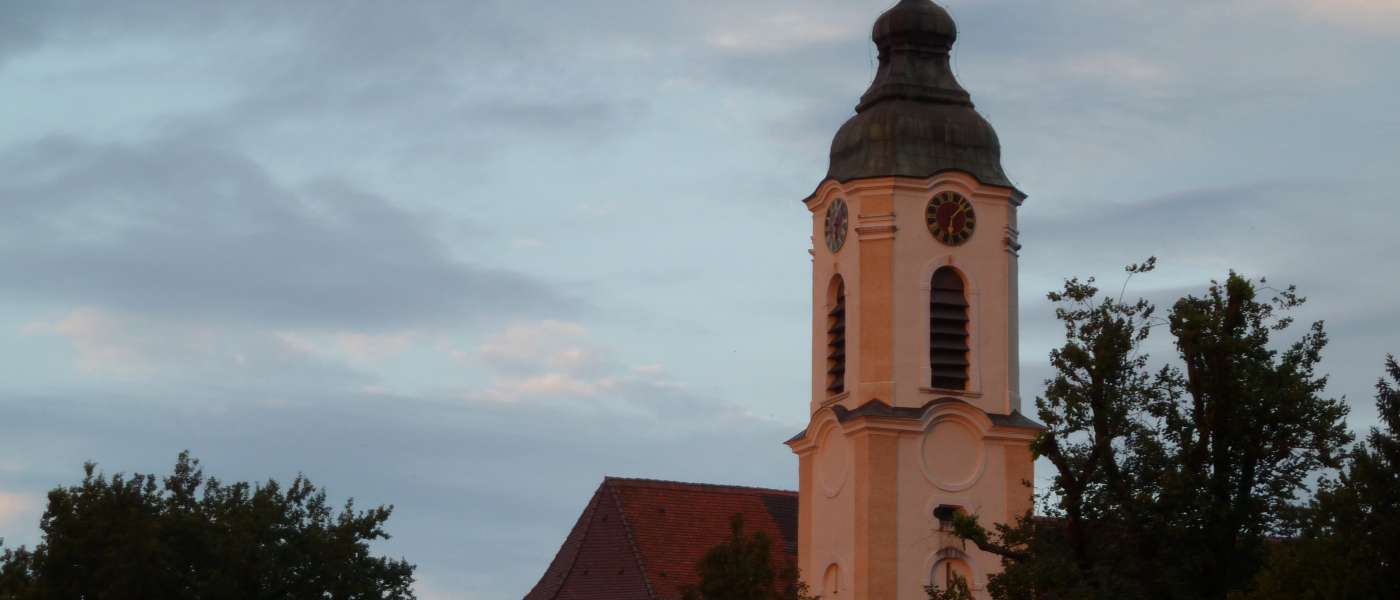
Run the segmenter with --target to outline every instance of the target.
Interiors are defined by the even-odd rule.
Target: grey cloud
[[[206,4],[154,1],[111,5],[65,2],[13,6],[0,22],[24,35],[0,36],[0,57],[48,47],[102,51],[136,39],[167,47],[171,58],[221,82],[235,96],[207,114],[165,116],[165,121],[192,132],[243,136],[317,121],[352,133],[361,141],[396,150],[410,137],[412,147],[495,145],[538,137],[597,140],[600,134],[630,130],[628,116],[646,110],[645,97],[625,88],[634,65],[646,60],[627,48],[650,48],[666,35],[653,28],[672,19],[668,10],[653,6],[636,7],[634,18],[618,18],[592,6],[563,5],[538,15],[517,10],[514,2],[437,2],[412,5],[256,2]]]
[[[42,3],[33,3],[32,5],[20,4],[8,4],[0,10],[0,70],[3,70],[6,61],[10,56],[20,53],[38,45],[42,38],[38,25],[42,18],[44,7]]]
[[[500,134],[507,135],[524,132],[533,135],[545,134],[551,137],[559,137],[560,133],[574,134],[591,141],[608,138],[615,131],[632,129],[628,122],[643,118],[648,110],[648,104],[642,101],[582,99],[557,99],[548,101],[533,100],[519,101],[487,101],[467,107],[460,112],[465,118],[480,122],[482,128],[494,129]]]
[[[1113,204],[1083,204],[1060,210],[1023,210],[1021,227],[1027,247],[1023,255],[1023,276],[1059,278],[1083,273],[1084,268],[1109,274],[1104,281],[1120,281],[1120,266],[1153,254],[1162,260],[1159,272],[1136,280],[1134,285],[1160,289],[1163,278],[1179,286],[1183,277],[1195,277],[1200,290],[1213,278],[1223,278],[1230,267],[1253,277],[1266,277],[1275,285],[1298,284],[1302,292],[1314,300],[1308,312],[1326,320],[1356,312],[1363,314],[1380,309],[1384,299],[1400,295],[1400,282],[1373,274],[1375,262],[1400,254],[1400,241],[1390,234],[1391,222],[1381,217],[1391,208],[1390,185],[1384,180],[1305,179],[1297,178],[1186,190],[1155,198],[1124,198]],[[1065,272],[1063,265],[1077,265],[1073,272]],[[1062,202],[1051,197],[1042,203]]]
[[[1358,180],[1293,178],[1216,187],[1189,189],[1156,198],[1116,198],[1112,204],[1078,204],[1070,207],[1038,206],[1023,211],[1022,228],[1033,245],[1052,246],[1062,260],[1101,254],[1104,248],[1112,248],[1126,260],[1155,253],[1162,258],[1236,257],[1242,268],[1250,265],[1279,270],[1272,274],[1296,278],[1306,274],[1322,275],[1349,267],[1355,252],[1373,251],[1380,242],[1383,255],[1400,249],[1400,244],[1388,232],[1388,225],[1368,216],[1389,206],[1386,180]],[[1061,198],[1040,199],[1041,204],[1065,203]],[[1041,259],[1032,251],[1032,261]]]
[[[188,139],[166,139],[140,144],[95,144],[69,138],[52,138],[7,149],[0,156],[0,169],[16,175],[0,183],[0,207],[4,212],[0,285],[9,295],[35,297],[72,305],[111,306],[138,313],[257,321],[264,324],[371,330],[452,321],[475,321],[511,315],[571,312],[575,304],[557,291],[520,274],[459,261],[433,235],[429,220],[334,179],[291,189],[273,180],[259,165],[229,150]]]

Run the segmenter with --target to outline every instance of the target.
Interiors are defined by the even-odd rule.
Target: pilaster
[[[855,600],[882,600],[897,598],[899,531],[898,507],[899,459],[899,433],[866,428],[853,434],[856,470],[855,525]]]
[[[853,404],[858,405],[875,399],[892,397],[894,392],[894,358],[893,354],[895,283],[894,278],[895,218],[892,194],[886,192],[863,194],[859,200],[859,212],[855,228],[859,243],[860,297],[858,349],[860,356],[856,398]]]

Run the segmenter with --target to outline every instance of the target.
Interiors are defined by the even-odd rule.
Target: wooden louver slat
[[[945,289],[933,288],[933,294],[932,301],[937,304],[953,307],[968,307],[960,282],[956,289]]]
[[[930,346],[931,388],[965,390],[968,382],[969,353],[968,326],[968,305],[962,279],[954,270],[945,267],[934,273],[932,280],[932,291],[930,297]]]
[[[844,284],[838,280],[834,305],[828,313],[827,391],[830,396],[845,392],[846,351],[846,314]]]

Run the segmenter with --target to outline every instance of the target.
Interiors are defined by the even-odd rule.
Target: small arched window
[[[845,392],[846,352],[846,297],[843,279],[837,274],[831,285],[828,298],[829,311],[827,321],[827,395],[836,395]]]
[[[932,585],[941,591],[948,591],[958,588],[968,588],[969,592],[973,580],[971,570],[967,562],[961,558],[950,558],[939,561],[935,566],[931,579]],[[949,554],[946,550],[939,554]]]
[[[823,577],[822,598],[840,598],[840,573],[839,566],[834,563],[827,568]]]
[[[930,344],[931,388],[965,390],[969,379],[968,306],[963,279],[955,270],[949,267],[937,269],[932,278],[930,316]]]

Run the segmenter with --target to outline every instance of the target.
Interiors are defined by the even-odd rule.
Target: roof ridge
[[[580,520],[588,520],[579,535],[575,549],[564,572],[567,577],[582,554],[583,547],[593,529],[594,514],[597,509],[603,490],[601,485],[592,497]],[[552,597],[556,600],[563,586],[562,578]]]
[[[797,495],[798,491],[752,486],[688,482],[642,478],[634,478],[605,476],[603,485],[614,484],[620,484],[630,486],[663,487],[678,487],[697,490],[742,494],[756,492],[763,492],[787,495]]]
[[[541,596],[539,600],[556,600],[574,566],[582,554],[582,548],[593,528],[594,515],[596,511],[605,486],[600,485],[593,495],[558,551],[538,583],[526,596],[527,600],[537,592],[547,593],[547,596]],[[566,561],[567,565],[560,563],[562,570],[557,581],[546,581],[556,565],[561,560]]]
[[[621,498],[609,487],[608,492],[617,508],[623,529],[637,567],[639,575],[645,585],[649,598],[655,599],[657,595],[646,570],[646,566],[636,540],[627,512],[623,506]],[[611,478],[605,477],[604,481],[600,488],[600,492],[610,484]]]

